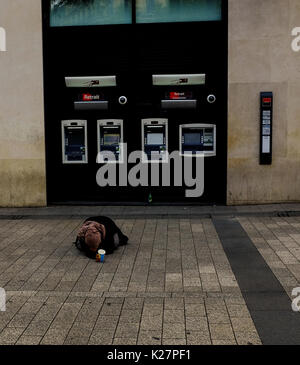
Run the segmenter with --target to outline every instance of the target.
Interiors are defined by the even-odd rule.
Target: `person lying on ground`
[[[84,252],[88,258],[95,258],[97,253],[100,248],[106,251],[106,254],[111,254],[119,246],[126,245],[128,241],[128,237],[122,233],[118,226],[114,222],[113,220],[108,217],[102,216],[94,216],[96,217],[91,217],[85,220],[77,235],[76,240],[74,243],[79,250]]]

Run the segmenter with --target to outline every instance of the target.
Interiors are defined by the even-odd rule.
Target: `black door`
[[[49,15],[44,7],[44,46],[46,141],[47,163],[47,190],[49,203],[90,202],[147,202],[150,192],[154,202],[217,203],[226,203],[227,120],[226,116],[227,94],[227,33],[226,10],[224,5],[223,21],[144,24],[132,24],[74,27],[49,27]],[[143,187],[124,187],[116,186],[98,187],[96,180],[96,174],[101,165],[96,163],[97,149],[97,119],[123,119],[124,140],[127,144],[128,152],[141,150],[141,120],[145,118],[168,118],[168,139],[170,152],[179,149],[179,128],[180,124],[197,123],[215,124],[217,136],[217,156],[205,158],[205,179],[204,194],[197,198],[185,198],[186,187]],[[160,100],[165,97],[165,92],[188,90],[187,86],[171,87],[164,89],[152,85],[153,74],[206,74],[206,83],[195,90],[198,100],[197,109],[165,110],[161,108]],[[66,88],[65,76],[104,76],[115,74],[118,86],[101,90],[109,101],[109,110],[74,110],[74,101],[82,90]],[[87,120],[88,142],[88,164],[67,165],[62,163],[61,120]],[[206,100],[209,94],[216,95],[216,102],[211,104]],[[118,98],[123,95],[129,100],[125,105],[119,104]],[[128,171],[133,166],[129,164]]]

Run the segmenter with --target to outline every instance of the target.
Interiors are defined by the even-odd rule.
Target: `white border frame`
[[[62,163],[65,164],[88,164],[88,153],[87,132],[87,120],[62,120],[61,123],[61,127],[62,133],[61,138],[62,136]],[[77,126],[82,127],[83,125],[85,134],[84,138],[85,148],[85,157],[86,157],[85,161],[68,161],[66,160],[65,149],[65,134],[64,127],[69,127],[75,127]],[[77,123],[77,125],[71,125],[71,123]]]
[[[209,124],[192,123],[188,124],[183,124],[179,126],[179,151],[180,151],[179,155],[185,157],[197,157],[197,155],[200,157],[204,155],[204,157],[212,157],[216,156],[216,142],[217,144],[216,137],[216,125],[214,124]],[[198,129],[207,128],[213,128],[214,140],[214,150],[212,151],[205,151],[201,152],[198,154],[194,154],[182,153],[182,129],[184,128],[200,128]]]
[[[105,163],[123,163],[124,161],[124,152],[123,143],[124,139],[123,134],[123,119],[100,119],[98,120],[97,121],[97,157],[96,161],[98,164]],[[119,160],[110,161],[108,160],[106,161],[101,159],[100,142],[101,137],[100,132],[100,126],[107,126],[107,122],[112,123],[113,121],[113,124],[108,125],[108,127],[113,126],[120,126],[121,132],[121,136],[119,146],[120,144],[120,151]]]
[[[168,119],[166,118],[146,118],[141,120],[141,126],[142,132],[141,130],[142,146],[142,153],[143,151],[142,158],[142,162],[145,163],[159,163],[163,162],[164,163],[168,162]],[[151,125],[154,121],[159,123],[152,124],[154,125],[152,126],[159,126],[164,125],[165,127],[166,148],[166,153],[164,157],[157,160],[153,160],[146,158],[145,147],[145,143],[144,126],[147,125]]]

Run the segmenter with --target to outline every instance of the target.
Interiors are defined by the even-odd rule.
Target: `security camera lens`
[[[213,95],[209,95],[208,97],[208,101],[211,103],[215,102],[216,101],[216,97]]]

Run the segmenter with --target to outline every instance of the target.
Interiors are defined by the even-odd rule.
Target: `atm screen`
[[[66,126],[64,129],[65,133],[65,155],[67,156],[67,160],[70,161],[82,161],[85,154],[85,138],[84,127],[78,126],[80,127],[70,127]]]
[[[182,128],[182,132],[181,137],[182,135],[181,144],[182,152],[185,153],[185,152],[195,154],[202,152],[206,153],[211,155],[215,153],[215,133],[214,128],[202,126],[197,127],[186,127]]]
[[[167,146],[167,120],[153,120],[147,121],[143,126],[143,149],[147,157],[148,161],[160,161],[164,160],[166,156]]]
[[[162,145],[164,142],[164,137],[163,133],[149,133],[147,136],[147,144],[150,145]]]
[[[106,161],[113,161],[110,157],[112,153],[114,156],[114,161],[119,161],[120,157],[121,151],[122,131],[121,124],[117,125],[113,125],[113,122],[108,122],[104,121],[105,125],[99,123],[99,136],[98,134],[99,142],[99,150],[101,158],[105,157]],[[109,124],[110,125],[106,125],[106,123]]]
[[[80,146],[84,145],[84,127],[65,127],[65,134],[66,142],[66,146],[74,146],[72,147]]]
[[[120,134],[104,134],[103,143],[105,145],[115,145],[119,144],[120,140]]]
[[[202,137],[202,133],[198,132],[196,133],[185,133],[184,136],[184,144],[187,145],[197,145],[202,144],[201,137]]]

